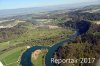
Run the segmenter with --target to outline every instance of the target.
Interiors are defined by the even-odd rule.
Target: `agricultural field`
[[[4,65],[5,66],[18,66],[20,58],[23,52],[22,50],[26,49],[24,48],[26,47],[18,47],[20,48],[16,48],[7,52],[5,52],[5,53],[0,55],[0,60]]]
[[[0,18],[0,62],[5,66],[20,66],[21,64],[21,60],[23,60],[23,55],[24,57],[25,55],[23,63],[27,61],[27,58],[28,58],[28,62],[30,60],[32,63],[34,66],[46,66],[46,61],[45,61],[48,57],[54,51],[53,56],[54,57],[63,59],[64,58],[73,58],[78,59],[82,57],[83,58],[91,58],[93,57],[97,60],[93,63],[89,63],[91,64],[86,63],[80,64],[81,63],[71,64],[66,64],[60,63],[62,64],[56,64],[55,62],[55,66],[95,66],[96,62],[100,57],[100,5],[91,5],[85,7],[85,6],[81,8],[77,8],[65,9],[57,10],[51,11],[53,10],[48,11],[44,11],[45,9],[43,11],[39,11],[39,13],[33,12],[29,14],[23,13],[23,15],[19,14],[18,14],[14,16],[4,18]],[[41,47],[43,48],[46,47],[46,49],[38,49]],[[53,51],[50,51],[50,54],[49,51],[51,48]],[[31,53],[31,60],[30,59],[30,57],[29,57]],[[26,53],[29,51],[29,54]],[[61,52],[61,53],[59,52],[60,50]],[[21,12],[20,10],[19,12]],[[26,66],[28,66],[27,64]],[[54,10],[54,7],[53,8]],[[53,46],[53,49],[52,48]]]
[[[5,41],[2,41],[0,44],[0,61],[6,66],[16,66],[14,65],[18,66],[20,61],[21,56],[24,51],[26,51],[28,45],[29,47],[34,46],[36,45],[41,46],[42,44],[46,46],[46,45],[50,46],[55,43],[64,39],[69,35],[73,33],[74,32],[69,29],[65,30],[67,29],[61,29],[63,28],[57,29],[59,28],[55,29],[33,29],[34,27],[31,23],[27,24],[25,24],[21,23],[21,25],[19,24],[21,26],[22,24],[22,27],[20,27],[21,29],[23,26],[23,28],[27,28],[27,29],[24,33],[18,34],[14,34],[17,36],[13,37],[13,34],[11,31],[9,31],[5,34],[10,35],[11,32],[12,34],[10,37],[5,38]],[[41,66],[41,64],[43,64],[44,61],[42,61],[43,59],[42,57],[44,56],[44,52],[42,52],[38,57],[37,61],[33,60],[32,60],[35,65]],[[1,34],[2,37],[2,31],[0,32]],[[40,63],[38,63],[39,61]]]

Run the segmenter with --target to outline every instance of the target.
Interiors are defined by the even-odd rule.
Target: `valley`
[[[4,66],[20,66],[21,56],[22,58],[23,53],[29,49],[35,46],[46,46],[51,47],[57,43],[58,43],[66,39],[67,37],[67,40],[69,36],[74,34],[77,29],[76,25],[79,21],[80,22],[86,21],[91,23],[91,26],[89,30],[85,33],[81,35],[76,37],[74,41],[69,44],[62,46],[61,49],[57,49],[60,51],[62,51],[62,57],[65,58],[70,58],[89,57],[95,57],[97,62],[98,58],[100,58],[100,21],[100,11],[99,13],[100,8],[99,5],[95,5],[97,6],[90,6],[82,8],[79,8],[75,10],[74,9],[72,10],[66,11],[66,9],[62,10],[57,10],[44,12],[37,14],[29,14],[13,16],[4,18],[0,18],[0,63],[1,61]],[[40,49],[40,51],[37,57],[39,59],[36,59],[37,61],[31,58],[32,63],[37,66],[45,66],[45,58],[46,54],[48,51],[48,49]],[[95,66],[96,62],[94,63],[92,64],[81,64],[81,66]],[[76,63],[78,64],[67,64],[68,66],[72,66],[72,65],[76,66],[80,66],[80,63]],[[59,53],[57,50],[55,53],[55,57],[58,58],[59,58]],[[61,64],[61,66],[66,66],[66,64]],[[35,52],[34,50],[33,54]],[[91,7],[96,7],[94,8]],[[41,63],[38,63],[39,62]]]

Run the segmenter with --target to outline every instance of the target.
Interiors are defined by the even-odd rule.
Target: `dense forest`
[[[65,65],[70,66],[95,66],[97,62],[100,57],[100,24],[96,24],[90,21],[99,21],[100,19],[100,14],[96,14],[92,13],[94,14],[88,13],[72,13],[69,15],[72,19],[72,21],[62,22],[64,23],[59,23],[58,25],[62,27],[69,28],[69,27],[71,28],[75,28],[75,24],[81,20],[86,20],[91,22],[91,26],[88,32],[85,33],[79,36],[75,39],[76,40],[72,42],[63,46],[58,49],[55,55],[57,56],[54,58],[60,59],[58,58],[62,59],[71,58],[77,59],[84,58],[93,58],[97,59],[93,62],[95,63],[80,63],[80,61],[77,62],[79,63],[65,63],[57,64],[57,66],[67,66]]]

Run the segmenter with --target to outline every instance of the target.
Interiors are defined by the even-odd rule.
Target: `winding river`
[[[76,37],[82,34],[87,32],[91,24],[90,23],[90,22],[85,21],[81,21],[77,23],[76,24],[76,29],[77,29],[75,33],[72,35],[68,37],[66,37],[68,38],[64,40],[55,44],[51,47],[41,46],[34,46],[24,52],[21,58],[20,64],[23,66],[34,66],[34,64],[32,64],[31,59],[31,55],[33,51],[34,53],[34,51],[39,49],[46,48],[48,49],[48,53],[46,54],[45,61],[46,66],[56,66],[56,64],[52,63],[51,62],[51,58],[54,58],[54,54],[57,49],[58,51],[58,48],[62,46],[66,43],[67,44],[75,40]]]

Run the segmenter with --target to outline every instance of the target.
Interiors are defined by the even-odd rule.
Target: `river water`
[[[76,37],[82,34],[87,32],[90,26],[90,23],[86,21],[82,21],[76,24],[77,29],[76,32],[72,35],[68,37],[66,37],[68,38],[55,44],[51,47],[50,48],[46,46],[34,46],[24,52],[21,58],[21,60],[20,64],[23,66],[34,66],[34,64],[32,64],[31,60],[31,56],[32,52],[34,52],[36,50],[46,48],[48,49],[48,53],[46,54],[45,61],[46,66],[56,66],[56,64],[52,63],[51,62],[51,58],[54,58],[54,54],[57,49],[58,51],[58,48],[62,46],[66,43],[67,44],[73,41],[73,39],[74,41]]]

